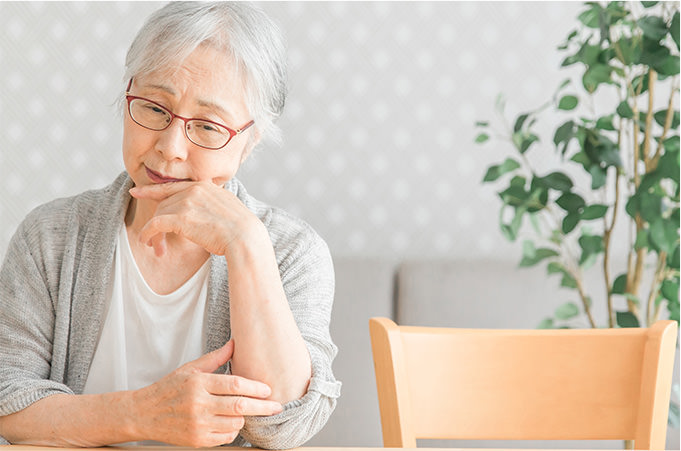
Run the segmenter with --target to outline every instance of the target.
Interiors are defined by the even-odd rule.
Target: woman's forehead
[[[163,67],[148,73],[135,76],[135,82],[143,89],[161,91],[172,97],[178,98],[189,96],[193,102],[201,106],[222,111],[231,115],[238,115],[239,111],[234,111],[239,104],[246,108],[246,100],[245,85],[239,72],[228,56],[213,49],[199,47],[184,60],[168,63]]]

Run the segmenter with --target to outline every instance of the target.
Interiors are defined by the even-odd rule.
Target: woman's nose
[[[183,160],[187,159],[188,149],[190,144],[185,135],[185,123],[180,119],[174,118],[170,125],[165,129],[158,132],[159,136],[156,145],[156,149],[163,155],[166,160],[172,160],[176,159]]]

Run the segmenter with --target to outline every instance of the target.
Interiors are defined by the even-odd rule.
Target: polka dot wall
[[[475,121],[492,118],[496,95],[504,92],[510,113],[536,108],[548,99],[566,74],[559,67],[562,55],[555,49],[572,29],[582,4],[570,2],[267,2],[260,4],[283,28],[288,44],[290,89],[286,109],[279,123],[284,133],[283,146],[262,145],[237,174],[252,195],[306,219],[327,241],[334,255],[390,258],[433,257],[518,259],[519,247],[504,240],[498,228],[499,203],[492,187],[480,184],[487,167],[502,160],[510,149],[500,143],[482,146],[474,144]],[[2,85],[0,151],[0,258],[21,219],[34,207],[52,199],[107,185],[123,168],[120,155],[121,123],[117,102],[124,88],[122,77],[125,52],[141,24],[161,3],[95,2],[0,3],[0,81]],[[553,148],[545,144],[540,160],[552,165]]]

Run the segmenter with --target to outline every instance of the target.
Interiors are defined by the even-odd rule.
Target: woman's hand
[[[271,393],[270,388],[263,383],[237,376],[216,374],[211,373],[231,359],[235,343],[231,340],[221,348],[184,365],[157,382],[134,393],[136,416],[139,420],[139,430],[137,435],[150,439],[181,446],[204,447],[215,446],[232,442],[237,436],[244,424],[244,416],[263,416],[276,414],[282,411],[282,405],[276,402],[265,400]]]
[[[173,233],[182,236],[199,245],[209,252],[216,255],[226,255],[229,247],[236,240],[244,240],[248,234],[260,227],[265,231],[260,221],[234,194],[210,182],[196,182],[186,181],[135,187],[130,190],[131,195],[138,199],[147,199],[159,202],[156,212],[140,231],[140,241],[154,247],[157,256],[162,256],[167,250],[166,233]]]

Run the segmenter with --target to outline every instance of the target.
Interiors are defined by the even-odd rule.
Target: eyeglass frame
[[[183,127],[185,136],[191,143],[208,150],[220,150],[227,146],[234,137],[240,134],[253,125],[254,125],[255,121],[251,120],[243,126],[236,130],[218,122],[199,118],[186,118],[176,114],[157,102],[153,100],[142,97],[136,96],[130,94],[130,89],[132,85],[133,79],[131,78],[126,89],[126,99],[128,106],[128,112],[132,120],[138,125],[146,129],[156,131],[162,131],[167,129],[171,125],[175,118],[181,119],[184,123],[184,127]],[[210,147],[199,144],[193,141],[189,136],[187,130],[187,123],[190,121],[199,121],[214,124],[227,130],[229,134],[229,138],[225,144],[219,147]],[[171,119],[165,127],[160,129],[156,129],[148,127],[138,122],[133,116],[131,110],[131,102],[136,99],[144,100],[151,103],[159,107],[170,114]]]

